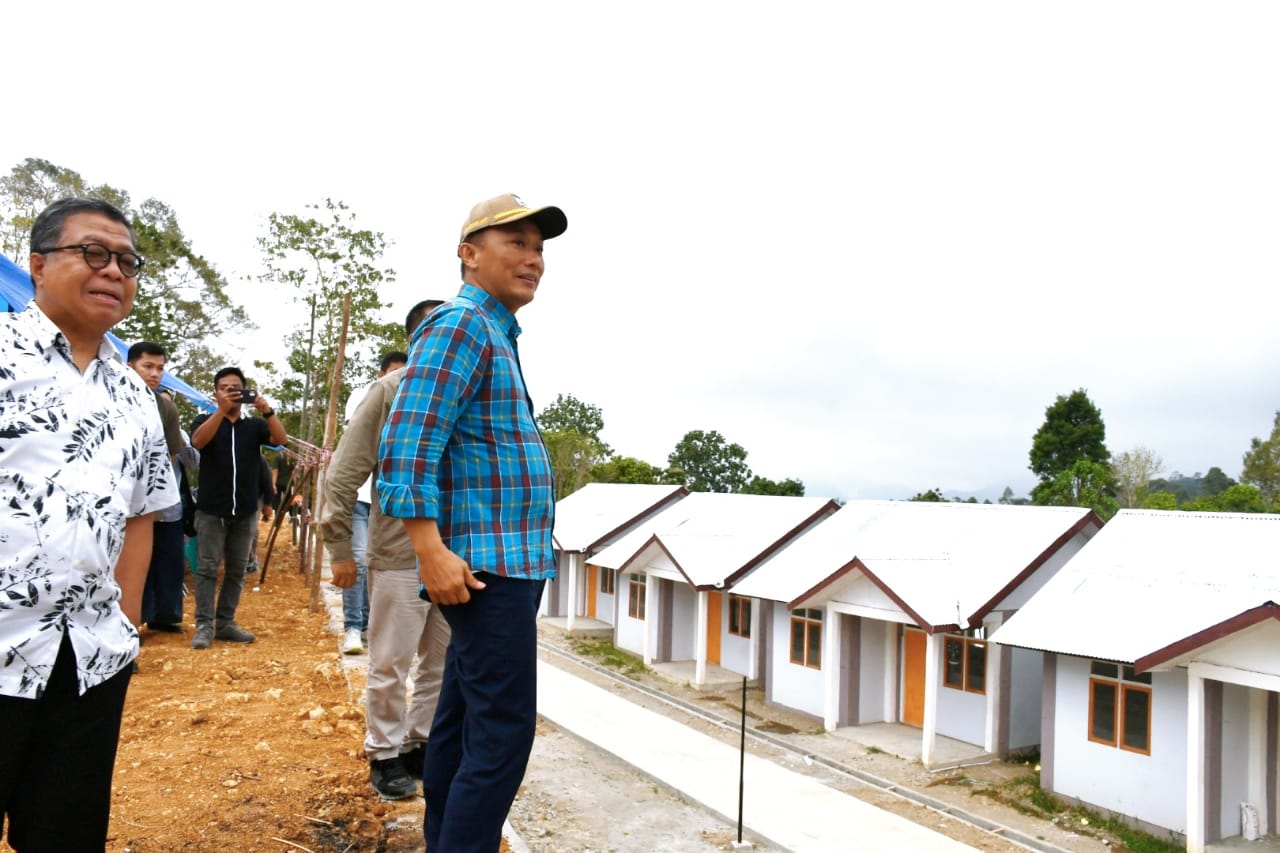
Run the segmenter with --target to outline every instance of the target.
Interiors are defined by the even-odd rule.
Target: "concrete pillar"
[[[695,647],[694,652],[695,666],[694,685],[700,687],[706,682],[707,659],[708,601],[708,592],[699,590],[696,594],[695,613]]]
[[[824,689],[824,729],[833,732],[839,725],[841,649],[841,622],[839,614],[827,609],[824,612],[822,659],[822,669]]]
[[[884,664],[882,720],[886,722],[901,722],[899,685],[902,675],[900,671],[901,663],[900,648],[901,626],[894,622],[883,622],[885,636],[885,660]]]
[[[645,614],[643,654],[643,661],[645,665],[652,665],[654,659],[655,627],[660,621],[658,617],[659,595],[658,582],[656,578],[646,575],[645,592]]]
[[[575,627],[575,620],[578,610],[579,588],[581,573],[581,567],[582,553],[571,553],[569,555],[567,578],[567,587],[565,595],[567,611],[566,618],[566,633],[572,632]]]
[[[1205,734],[1205,698],[1204,679],[1195,673],[1193,666],[1188,670],[1187,731],[1186,836],[1186,850],[1190,853],[1204,853],[1207,835],[1206,830],[1205,798],[1206,781],[1204,772],[1206,747]]]
[[[988,641],[986,645],[986,720],[984,742],[984,750],[992,755],[1000,753],[1000,734],[1002,727],[1009,725],[1009,721],[1001,718],[1005,683],[1002,677],[1005,651],[1000,645]],[[989,637],[1003,622],[1003,614],[991,613],[984,620],[985,636]]]
[[[936,730],[938,706],[939,675],[944,636],[932,633],[926,633],[924,705],[922,733],[922,749],[921,760],[926,769],[932,768],[936,760]]]
[[[1268,712],[1266,691],[1255,688],[1249,688],[1248,731],[1249,752],[1247,772],[1247,801],[1256,807],[1259,820],[1259,834],[1263,836],[1270,834],[1274,829],[1269,825],[1270,810],[1267,806],[1267,766],[1268,753],[1267,744],[1268,736],[1266,727]]]

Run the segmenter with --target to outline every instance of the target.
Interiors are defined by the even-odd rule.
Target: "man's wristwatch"
[[[261,416],[265,419],[268,419],[276,415],[275,414],[274,409],[270,409],[264,412],[261,412]]]

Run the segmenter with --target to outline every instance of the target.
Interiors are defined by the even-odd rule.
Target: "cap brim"
[[[557,207],[551,206],[535,210],[530,216],[538,226],[544,240],[551,239],[564,233],[567,229],[567,216]]]

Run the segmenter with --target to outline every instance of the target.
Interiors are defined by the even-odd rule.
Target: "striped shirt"
[[[436,519],[444,544],[476,571],[523,579],[552,578],[555,574],[551,540],[554,509],[554,492],[550,461],[537,427],[519,363],[515,340],[520,331],[513,314],[484,290],[466,283],[456,298],[435,310],[412,342],[408,364],[383,431],[376,492],[383,513],[390,517]]]

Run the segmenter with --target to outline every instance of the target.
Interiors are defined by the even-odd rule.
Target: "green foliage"
[[[137,250],[147,261],[139,280],[134,309],[114,331],[126,344],[146,339],[161,344],[169,352],[167,368],[198,389],[210,391],[214,373],[227,363],[239,363],[211,347],[210,342],[225,332],[250,325],[242,309],[232,304],[227,292],[227,282],[208,260],[196,252],[181,227],[175,210],[153,197],[133,207],[128,193],[105,184],[91,185],[77,172],[40,159],[28,158],[0,179],[0,241],[6,254],[25,267],[28,263],[30,229],[38,212],[55,200],[69,196],[98,198],[116,205],[131,220]]]
[[[805,492],[804,483],[798,479],[790,478],[780,481],[774,481],[757,475],[752,477],[751,481],[742,489],[742,493],[751,494],[804,497]]]
[[[619,649],[610,641],[606,639],[599,640],[583,640],[576,642],[573,648],[574,653],[583,657],[593,658],[605,666],[612,668],[628,676],[634,676],[642,674],[646,669],[642,661],[631,653]]]
[[[1174,510],[1178,508],[1177,498],[1171,493],[1166,491],[1154,491],[1147,494],[1142,503],[1142,507],[1147,509],[1170,510]]]
[[[1039,484],[1032,490],[1032,500],[1038,506],[1079,506],[1091,508],[1105,521],[1113,516],[1119,507],[1113,497],[1114,485],[1110,468],[1106,465],[1081,458],[1050,481]]]
[[[593,470],[612,456],[612,450],[598,438],[604,427],[604,421],[601,409],[597,406],[583,402],[570,395],[559,394],[536,418],[551,460],[557,500],[571,493],[594,479]]]
[[[746,463],[747,452],[741,445],[730,443],[717,431],[694,430],[687,433],[678,443],[668,458],[667,482],[677,482],[693,491],[729,493],[742,491],[753,475]]]
[[[378,266],[388,244],[381,233],[355,227],[356,217],[343,202],[326,199],[321,203],[305,206],[309,212],[302,215],[273,213],[268,217],[266,233],[257,240],[266,270],[259,280],[294,288],[296,300],[307,308],[303,321],[285,338],[291,349],[288,366],[301,377],[301,388],[282,382],[282,399],[301,407],[300,437],[317,444],[323,433],[323,423],[333,382],[343,382],[345,377],[355,377],[349,385],[360,386],[373,378],[390,323],[377,315],[385,306],[378,291],[394,279],[394,270]],[[344,297],[351,296],[346,358],[342,377],[334,376],[341,328],[342,306]]]
[[[658,484],[663,482],[663,469],[634,457],[616,456],[593,466],[590,471],[590,482],[645,484]]]
[[[1243,468],[1240,482],[1255,486],[1269,505],[1275,503],[1280,495],[1280,411],[1277,411],[1271,433],[1268,439],[1252,438],[1249,450],[1242,456]]]
[[[910,501],[921,502],[946,502],[947,500],[943,495],[939,489],[935,487],[925,492],[917,493],[909,499]]]
[[[1067,396],[1059,395],[1054,403],[1046,408],[1045,422],[1035,434],[1030,454],[1030,469],[1040,477],[1042,484],[1050,482],[1081,459],[1103,465],[1109,464],[1110,456],[1105,444],[1105,426],[1101,413],[1088,397],[1084,389],[1078,389]]]

